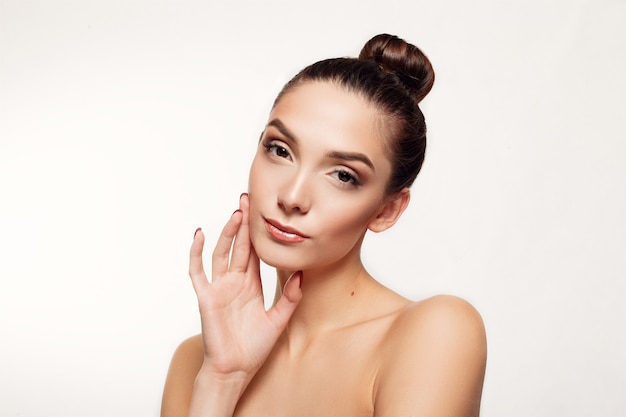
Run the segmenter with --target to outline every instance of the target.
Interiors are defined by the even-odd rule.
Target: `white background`
[[[195,298],[186,273],[188,249],[195,227],[202,226],[212,242],[246,188],[248,166],[276,92],[298,69],[321,58],[358,54],[363,43],[377,32],[395,33],[420,46],[433,61],[437,76],[434,91],[422,102],[429,126],[429,146],[426,164],[414,187],[411,206],[394,230],[368,238],[364,251],[368,268],[384,283],[414,300],[442,292],[466,297],[483,314],[488,333],[489,353],[482,416],[622,416],[626,414],[626,280],[626,0],[336,1],[295,2],[291,1],[36,1],[0,0],[0,416],[157,416],[168,363],[177,343],[200,330]]]

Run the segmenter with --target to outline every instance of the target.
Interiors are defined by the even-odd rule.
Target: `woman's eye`
[[[289,157],[289,152],[284,148],[279,146],[275,146],[275,148],[274,152],[277,156],[285,158]]]
[[[355,175],[354,175],[347,171],[343,170],[341,170],[333,172],[332,176],[333,176],[339,181],[342,183],[354,186],[356,186],[360,185],[360,183]]]
[[[276,144],[274,143],[263,144],[268,152],[280,158],[282,158],[289,159],[290,157],[289,151],[284,147]]]

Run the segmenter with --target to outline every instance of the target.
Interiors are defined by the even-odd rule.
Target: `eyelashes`
[[[331,173],[331,176],[335,178],[340,182],[351,186],[356,187],[361,185],[361,183],[357,177],[351,173],[345,170],[338,170]]]
[[[332,170],[328,175],[336,181],[340,187],[351,188],[351,189],[356,188],[362,185],[362,183],[358,175],[352,170],[344,167]],[[265,149],[265,153],[269,155],[273,158],[282,159],[289,161],[294,161],[290,150],[286,146],[282,146],[277,140],[266,140],[262,141],[262,145]]]
[[[268,142],[263,142],[263,146],[265,147],[267,153],[270,153],[279,158],[283,158],[285,159],[292,160],[291,156],[288,149],[273,142],[272,140]]]

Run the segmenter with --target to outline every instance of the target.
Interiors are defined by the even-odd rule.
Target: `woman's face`
[[[392,169],[375,125],[377,117],[376,110],[361,97],[328,82],[307,82],[287,92],[273,108],[251,167],[249,182],[251,240],[259,257],[269,265],[290,271],[328,266],[345,258],[346,254],[358,254],[361,240],[370,223],[379,214],[385,199],[385,190]]]

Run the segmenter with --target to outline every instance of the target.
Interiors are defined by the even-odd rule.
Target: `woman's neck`
[[[358,252],[352,256],[348,256],[337,263],[323,268],[307,270],[303,271],[302,284],[303,297],[299,304],[290,321],[284,336],[291,350],[300,351],[317,338],[331,331],[350,326],[368,319],[368,308],[367,303],[373,299],[373,292],[384,290],[367,272],[363,266]],[[275,303],[282,294],[282,289],[291,273],[287,271],[277,270],[277,283]]]

